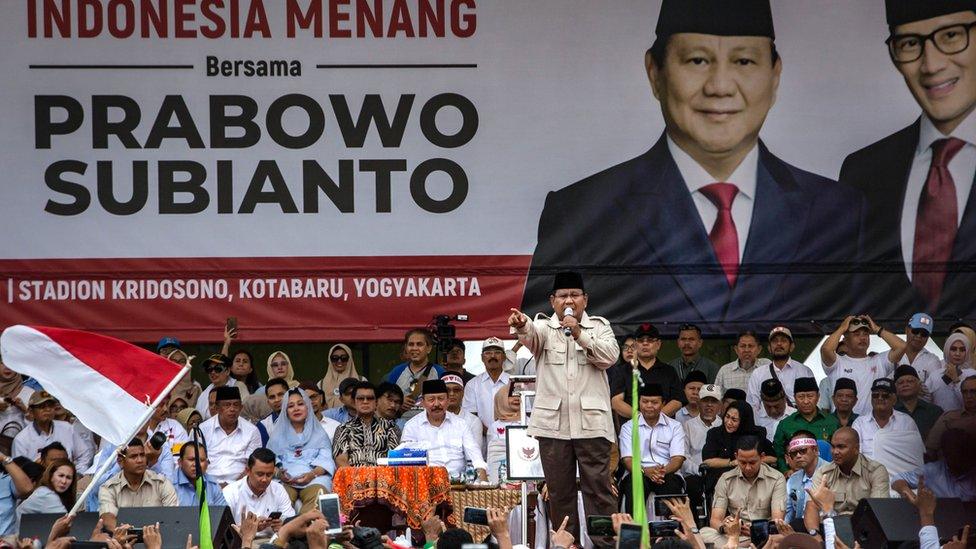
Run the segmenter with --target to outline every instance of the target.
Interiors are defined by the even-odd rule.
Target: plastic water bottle
[[[507,459],[502,459],[498,467],[498,482],[500,486],[507,484]]]
[[[477,473],[471,461],[467,459],[464,472],[464,478],[465,482],[469,484],[473,484],[477,479]]]

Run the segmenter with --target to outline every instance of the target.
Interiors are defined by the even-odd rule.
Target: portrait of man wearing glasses
[[[891,61],[922,110],[922,116],[907,127],[846,157],[839,179],[864,191],[868,207],[861,256],[865,276],[857,291],[865,301],[859,304],[882,318],[904,318],[921,309],[940,319],[970,316],[976,308],[976,295],[969,290],[976,284],[976,270],[970,265],[976,257],[976,210],[973,206],[973,182],[976,171],[976,120],[971,114],[976,104],[976,47],[971,47],[976,23],[976,0],[940,0],[921,2],[913,0],[886,0],[886,10],[889,33],[887,45]]]

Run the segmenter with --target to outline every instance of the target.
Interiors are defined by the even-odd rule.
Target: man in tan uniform
[[[612,492],[608,467],[611,444],[614,438],[609,385],[605,371],[618,359],[618,345],[608,321],[585,313],[588,299],[580,273],[564,272],[556,275],[549,300],[554,312],[550,317],[541,314],[533,321],[517,309],[512,309],[509,324],[521,343],[531,351],[537,362],[537,391],[527,433],[539,440],[541,461],[549,491],[552,521],[556,525],[569,516],[567,530],[580,540],[575,471],[578,467],[585,511],[589,515],[609,515],[615,511],[616,500]]]
[[[835,495],[834,512],[838,514],[852,514],[860,500],[866,498],[889,498],[889,474],[883,465],[860,454],[860,444],[858,432],[849,427],[842,427],[835,432],[831,438],[833,462],[819,469],[812,478],[813,487],[818,487],[824,483]],[[804,523],[810,534],[817,535],[821,520],[815,503],[808,499],[804,515]]]
[[[773,520],[785,518],[786,484],[784,476],[772,467],[764,463],[759,438],[752,436],[743,436],[736,444],[736,468],[726,472],[719,479],[716,485],[708,528],[704,528],[701,533],[703,541],[720,548],[727,544],[726,529],[731,528],[735,520],[741,521],[740,542],[748,541],[750,534],[749,522],[753,520]]]
[[[119,452],[117,459],[122,470],[103,484],[99,489],[99,512],[106,528],[111,529],[116,528],[117,516],[120,509],[131,507],[174,507],[179,505],[178,498],[174,486],[165,476],[147,469],[146,449],[140,438],[134,438],[123,451]]]

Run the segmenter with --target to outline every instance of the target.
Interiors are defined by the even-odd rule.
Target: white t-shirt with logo
[[[857,401],[854,407],[853,412],[859,415],[867,415],[872,413],[871,398],[871,387],[875,379],[887,377],[891,379],[895,367],[888,358],[888,350],[875,355],[862,358],[854,358],[844,355],[837,355],[835,362],[829,367],[825,365],[824,369],[830,380],[832,394],[838,378],[850,378],[855,382],[857,389]]]

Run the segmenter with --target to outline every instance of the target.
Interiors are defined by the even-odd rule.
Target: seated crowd
[[[683,324],[676,335],[681,355],[668,363],[658,358],[663,338],[652,324],[643,324],[621,342],[621,360],[606,372],[619,441],[606,459],[619,465],[607,481],[623,512],[632,508],[634,476],[639,475],[646,495],[688,497],[665,500],[670,512],[682,525],[685,546],[748,547],[750,520],[774,520],[782,533],[832,538],[832,517],[851,514],[861,499],[900,495],[918,506],[924,519],[930,496],[976,501],[976,472],[965,452],[976,444],[976,372],[972,350],[976,334],[966,325],[951,326],[942,359],[925,349],[934,322],[921,312],[907,321],[907,343],[866,316],[847,317],[819,348],[826,379],[818,384],[811,369],[793,357],[794,340],[790,329],[778,325],[764,338],[749,330],[736,337],[734,361],[720,366],[700,355],[703,337],[698,326]],[[118,452],[77,421],[43,388],[0,364],[0,435],[8,435],[9,455],[0,454],[0,537],[16,544],[19,522],[26,513],[67,513],[84,484],[95,484],[82,509],[99,513],[100,527],[113,535],[121,508],[200,505],[195,482],[201,476],[209,505],[228,505],[239,530],[254,545],[300,536],[323,520],[317,510],[318,496],[331,491],[337,468],[372,466],[402,442],[426,447],[430,464],[445,467],[452,478],[464,477],[468,463],[480,480],[502,481],[506,426],[520,424],[520,399],[508,396],[511,373],[533,374],[534,363],[520,360],[494,336],[482,342],[484,373],[473,375],[464,369],[463,343],[452,346],[443,366],[429,361],[433,340],[426,330],[413,329],[403,339],[404,362],[394,367],[377,386],[359,375],[349,345],[332,345],[323,379],[316,382],[300,382],[286,352],[274,350],[267,359],[267,381],[260,385],[248,350],[229,351],[236,332],[227,329],[222,350],[201,362],[210,383],[203,388],[186,374],[138,435]],[[161,355],[182,365],[191,360],[175,338],[165,337],[156,348]],[[496,543],[511,546],[502,510],[491,510],[490,525]],[[447,548],[456,534],[442,525],[424,529],[427,539]],[[584,542],[585,532],[567,532],[551,523],[553,539]],[[878,335],[890,348],[882,353],[868,353],[870,335]],[[636,406],[639,449],[632,446],[632,406]],[[99,478],[91,477],[108,460],[115,460]],[[649,506],[649,519],[666,519]],[[614,516],[617,527],[630,517]]]

